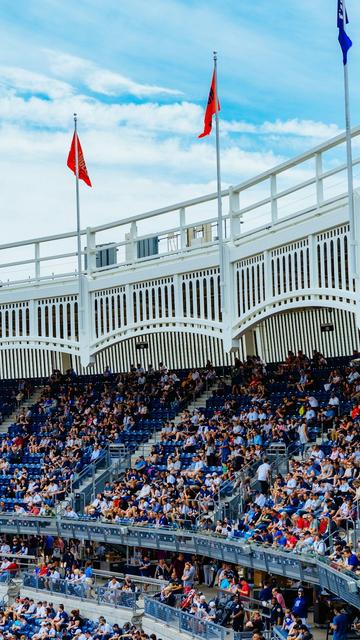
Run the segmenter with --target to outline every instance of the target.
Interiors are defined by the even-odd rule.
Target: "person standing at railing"
[[[231,619],[232,621],[232,627],[234,632],[241,632],[244,630],[245,612],[243,605],[241,601],[241,597],[238,593],[233,606]]]
[[[333,640],[347,640],[348,627],[349,623],[347,614],[339,607],[334,607],[334,617],[331,623],[331,628],[333,631]]]
[[[170,576],[170,569],[166,563],[164,559],[159,559],[158,563],[156,567],[154,577],[155,579],[164,580],[168,580]]]
[[[140,574],[143,577],[147,578],[151,577],[151,563],[150,558],[146,555],[144,555],[140,566],[139,568]],[[146,592],[148,588],[148,584],[146,582],[144,585],[144,591]]]
[[[308,609],[308,603],[305,595],[303,587],[299,587],[297,595],[295,599],[292,607],[292,611],[295,616],[299,617],[304,625],[307,625]]]
[[[271,467],[269,463],[269,458],[265,457],[262,463],[257,470],[257,478],[260,485],[261,493],[268,496],[270,483],[271,475]]]
[[[275,597],[273,597],[271,601],[270,619],[270,623],[273,625],[282,625],[283,620],[284,616],[284,611],[283,609]]]
[[[187,593],[193,588],[195,579],[195,567],[190,562],[186,562],[185,565],[182,577],[181,577],[185,594]]]

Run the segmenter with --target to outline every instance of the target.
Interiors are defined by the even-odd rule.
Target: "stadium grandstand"
[[[253,178],[226,189],[149,212],[73,232],[0,245],[0,371],[0,640],[121,640],[172,640],[177,633],[182,640],[319,640],[357,638],[360,634],[360,224],[360,192],[356,186],[349,200],[345,166],[340,160],[351,138],[357,151],[359,126]],[[360,158],[354,155],[351,168],[358,168]]]

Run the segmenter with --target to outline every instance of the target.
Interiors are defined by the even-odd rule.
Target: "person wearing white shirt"
[[[311,408],[315,409],[318,408],[319,404],[317,399],[313,396],[309,396],[307,399],[307,401]]]
[[[325,555],[326,550],[326,546],[324,541],[321,537],[320,535],[316,535],[314,540],[313,549],[315,553],[322,556]]]
[[[255,408],[251,408],[253,409],[249,411],[247,415],[247,419],[251,422],[257,421],[259,419],[259,415]]]
[[[175,476],[171,473],[169,473],[166,478],[166,480],[167,484],[174,485],[175,485],[176,481],[176,480]]]
[[[254,501],[255,503],[256,504],[262,508],[265,506],[266,502],[266,497],[264,494],[260,493],[256,496],[256,497]]]
[[[1,547],[0,548],[0,554],[3,555],[10,554],[10,547],[7,543],[3,543]]]
[[[271,467],[268,458],[265,457],[262,464],[258,467],[257,472],[257,478],[260,484],[261,492],[262,494],[267,495],[269,490],[269,485],[271,473]]]
[[[314,409],[310,407],[309,407],[306,412],[305,414],[305,418],[307,422],[310,422],[316,419],[316,413]]]
[[[348,377],[348,381],[350,384],[356,380],[359,379],[360,375],[358,371],[356,370],[355,370],[351,372]]]

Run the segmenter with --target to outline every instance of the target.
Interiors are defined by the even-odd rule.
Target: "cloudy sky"
[[[79,113],[79,133],[93,187],[81,189],[82,226],[105,223],[215,189],[214,136],[198,141],[212,70],[212,50],[219,51],[219,94],[221,101],[222,164],[224,185],[237,183],[342,131],[343,122],[342,58],[337,40],[336,0],[222,0],[130,0],[2,0],[0,10],[2,31],[0,45],[0,189],[3,242],[74,229],[74,183],[65,163],[72,134],[72,113]],[[360,95],[358,79],[360,63],[360,6],[356,0],[348,0],[349,34],[355,43],[349,55],[353,125],[359,123]]]

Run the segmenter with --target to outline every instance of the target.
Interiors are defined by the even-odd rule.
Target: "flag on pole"
[[[343,64],[346,65],[347,63],[347,54],[352,45],[352,42],[345,30],[346,26],[349,22],[345,6],[344,5],[344,0],[338,0],[338,5],[337,24],[339,31],[338,40],[342,50],[343,56]]]
[[[212,118],[214,114],[215,116],[216,110],[215,96],[216,94],[216,77],[214,69],[207,105],[204,118],[204,129],[203,133],[198,136],[198,139],[204,137],[210,134],[212,129]],[[217,111],[220,112],[220,104],[217,100]]]
[[[82,149],[79,138],[76,132],[74,133],[67,161],[67,165],[73,172],[76,176],[76,166],[75,145],[77,140],[78,166],[78,178],[84,181],[88,186],[92,187],[92,186],[87,170],[84,158]]]

